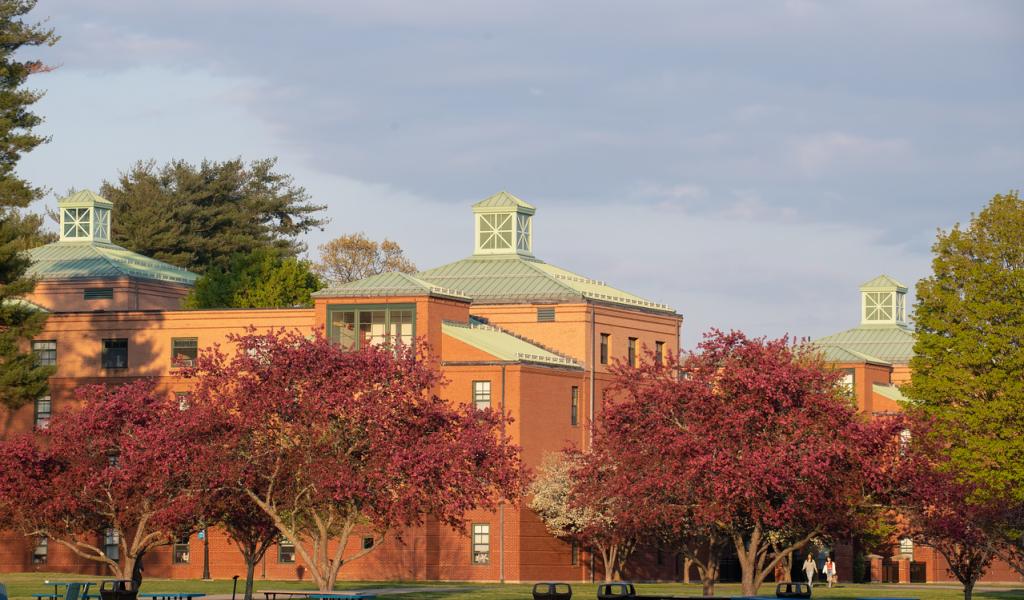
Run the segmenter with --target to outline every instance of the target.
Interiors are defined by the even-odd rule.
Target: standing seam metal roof
[[[487,325],[444,321],[442,325],[442,333],[476,348],[501,360],[538,363],[575,368],[582,368],[580,364],[571,358],[561,356],[513,335],[499,328]]]
[[[27,274],[43,280],[87,278],[110,278],[129,277],[174,282],[192,286],[199,276],[187,270],[131,251],[117,245],[98,241],[75,242],[60,241],[29,250],[28,253],[33,263]]]
[[[813,344],[821,348],[827,353],[829,348],[836,347],[872,357],[894,364],[907,364],[914,355],[913,349],[915,338],[913,330],[896,324],[889,325],[863,325],[838,333],[815,340]]]

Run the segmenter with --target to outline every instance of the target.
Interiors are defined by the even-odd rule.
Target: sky
[[[472,203],[504,189],[535,205],[534,254],[551,263],[673,307],[684,317],[683,346],[692,347],[707,328],[741,329],[753,335],[819,337],[858,324],[859,284],[884,272],[910,286],[930,271],[930,249],[937,231],[970,219],[994,194],[1024,187],[1024,3],[1011,1],[873,0],[541,1],[491,2],[463,0],[396,1],[41,0],[30,16],[46,18],[62,39],[56,46],[31,53],[58,67],[29,81],[47,95],[35,106],[52,141],[24,158],[18,171],[57,194],[73,187],[95,189],[139,160],[278,158],[278,166],[326,208],[330,224],[305,236],[313,259],[319,244],[351,231],[398,241],[420,268],[438,266],[472,254]]]

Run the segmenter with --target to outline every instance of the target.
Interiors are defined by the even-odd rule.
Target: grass
[[[396,600],[529,600],[532,586],[528,584],[491,584],[458,582],[340,582],[336,588],[347,590],[387,587],[438,587],[438,592],[422,591],[394,596]],[[814,599],[851,600],[857,598],[884,597],[915,598],[921,600],[960,600],[964,597],[959,587],[954,585],[847,584],[833,589],[815,587]],[[6,583],[11,600],[31,600],[31,594],[52,591],[43,581],[97,581],[110,578],[56,573],[14,573],[0,575],[0,582]],[[146,579],[141,590],[145,592],[174,591],[189,591],[210,594],[231,594],[232,580],[201,581],[190,580]],[[980,584],[973,596],[979,600],[1024,600],[1024,586]],[[663,584],[638,584],[639,593],[665,593],[689,596],[699,596],[702,590],[698,584],[667,583]],[[313,589],[311,582],[257,580],[256,591],[263,589]],[[588,600],[596,598],[596,584],[573,584],[574,597]],[[725,596],[740,594],[740,585],[727,583],[716,585],[716,593]],[[765,595],[773,595],[773,584],[765,584],[759,591]]]

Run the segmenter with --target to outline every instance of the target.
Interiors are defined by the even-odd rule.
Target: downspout
[[[589,410],[590,424],[588,432],[589,434],[588,447],[592,447],[595,423],[595,398],[596,366],[598,359],[596,352],[596,315],[594,302],[590,302],[591,314],[591,330],[590,334],[591,340],[590,359]],[[596,564],[595,555],[592,547],[590,550],[590,567],[591,583],[595,583],[595,574]]]
[[[592,301],[590,304],[591,312],[591,330],[590,335],[591,339],[590,360],[589,404],[590,404],[589,410],[590,424],[589,428],[588,447],[592,447],[595,424],[596,426],[595,409],[596,365],[598,358],[596,351],[596,317],[595,306]]]
[[[499,582],[505,584],[505,543],[504,500],[502,500],[498,507],[499,511]],[[505,430],[505,424],[504,417],[506,413],[506,364],[501,364],[501,397],[500,399],[501,413],[503,417],[502,426],[502,433],[504,438]]]

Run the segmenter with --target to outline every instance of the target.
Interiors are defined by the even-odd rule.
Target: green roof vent
[[[113,203],[88,190],[83,190],[66,197],[58,201],[58,205],[60,220],[60,241],[93,241],[110,243],[111,211]]]
[[[862,301],[861,318],[861,325],[889,325],[894,324],[907,325],[906,310],[906,299],[907,287],[887,275],[881,275],[863,284],[860,288]]]
[[[507,192],[502,191],[473,205],[475,220],[475,255],[515,254],[533,257],[532,244],[532,217],[536,211],[535,207]]]

